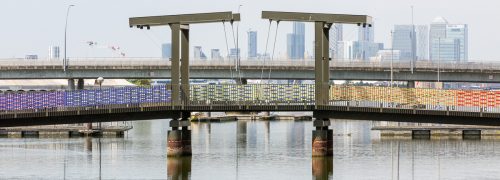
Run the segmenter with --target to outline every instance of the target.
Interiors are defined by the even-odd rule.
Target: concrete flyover
[[[157,58],[71,58],[69,65],[69,70],[64,73],[61,61],[45,60],[0,59],[0,79],[90,79],[100,77],[111,79],[171,79],[171,64],[169,60]],[[241,60],[240,72],[236,72],[233,61],[193,60],[190,64],[190,79],[225,79],[236,78],[240,76],[244,79],[259,79],[263,78],[280,79],[314,79],[314,60],[277,60],[273,61],[251,60]],[[496,63],[443,63],[439,64],[426,61],[416,62],[416,67],[412,70],[409,62],[393,63],[394,81],[437,81],[438,67],[439,66],[440,81],[447,82],[487,82],[491,83],[500,82],[500,64]],[[372,62],[332,60],[330,64],[330,80],[366,80],[389,81],[391,68],[389,62]]]

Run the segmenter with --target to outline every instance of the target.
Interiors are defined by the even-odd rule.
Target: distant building
[[[383,43],[376,43],[364,41],[360,42],[361,41],[343,41],[338,43],[339,52],[338,57],[338,59],[349,60],[368,60],[372,57],[376,56],[378,51],[384,49],[384,47]]]
[[[416,26],[412,25],[395,25],[394,30],[392,42],[394,50],[399,50],[401,54],[401,60],[424,60],[428,59],[428,29],[426,25],[420,26],[421,25]]]
[[[57,60],[60,59],[60,50],[59,46],[50,46],[49,49],[49,59],[53,60]]]
[[[162,58],[165,59],[170,59],[171,57],[171,47],[172,49],[171,43],[164,43],[166,44],[162,44]]]
[[[330,57],[333,59],[339,59],[339,42],[343,41],[343,25],[341,24],[333,24],[330,30]]]
[[[223,60],[222,55],[221,57],[220,50],[218,49],[211,49],[211,60]]]
[[[426,25],[419,25],[415,27],[416,29],[416,50],[417,60],[428,60],[429,58],[429,27]]]
[[[287,35],[287,54],[289,59],[304,59],[305,47],[305,24],[301,22],[294,22],[293,25],[293,32],[288,34]]]
[[[374,23],[370,26],[366,25],[367,26],[358,26],[358,41],[342,41],[337,44],[339,50],[337,59],[356,60],[368,60],[372,57],[376,56],[379,50],[383,49],[383,43],[375,43],[374,38]]]
[[[240,49],[238,48],[239,49],[233,48],[231,48],[230,51],[229,55],[229,59],[234,60],[238,59],[238,58],[240,55]]]
[[[400,50],[391,50],[383,49],[385,50],[380,50],[377,52],[377,56],[374,58],[375,60],[384,61],[388,61],[392,60],[395,61],[399,61],[400,59]]]
[[[360,26],[358,28],[358,41],[361,41],[374,42],[374,24],[373,24],[370,26],[367,25],[366,27]]]
[[[207,58],[207,57],[202,50],[202,47],[200,46],[194,46],[194,52],[193,50],[194,54],[194,60],[206,60]]]
[[[25,59],[30,60],[37,60],[38,59],[38,55],[25,55]]]
[[[251,59],[256,59],[258,57],[257,48],[257,31],[249,31],[248,34],[248,58]]]
[[[433,61],[441,60],[439,61],[464,62],[468,62],[468,26],[465,24],[449,24],[445,19],[441,17],[436,17],[432,23],[430,29],[430,59]]]

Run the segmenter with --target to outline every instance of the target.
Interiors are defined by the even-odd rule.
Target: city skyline
[[[165,11],[163,4],[167,4],[171,1],[154,1],[150,3],[142,4],[131,1],[120,1],[123,6],[122,10],[114,11],[110,15],[109,10],[117,1],[108,1],[104,2],[91,0],[83,2],[70,1],[77,5],[72,9],[69,17],[68,40],[68,57],[85,57],[87,49],[84,42],[94,40],[109,44],[118,44],[129,57],[160,57],[161,44],[170,42],[170,31],[168,27],[154,28],[148,31],[127,28],[127,21],[129,17],[153,15],[164,15],[182,13],[221,11],[231,10],[236,13],[239,4],[242,4],[241,11],[243,19],[239,27],[239,45],[243,53],[247,51],[247,38],[242,30],[251,28],[262,33],[258,38],[259,45],[258,52],[263,52],[267,36],[268,23],[260,18],[260,11],[269,9],[288,11],[344,13],[364,14],[371,15],[377,22],[374,40],[390,45],[390,32],[394,24],[409,24],[411,20],[410,5],[415,6],[415,24],[428,24],[437,16],[442,16],[447,18],[452,22],[468,24],[470,37],[469,44],[469,59],[500,59],[500,55],[496,55],[492,46],[487,45],[493,40],[500,40],[500,37],[488,35],[495,32],[489,27],[496,12],[488,9],[498,4],[493,1],[484,1],[481,6],[486,10],[475,12],[466,12],[447,9],[444,2],[437,4],[430,1],[399,1],[382,6],[374,2],[363,0],[356,0],[350,3],[345,3],[341,6],[323,6],[319,7],[298,1],[290,1],[289,5],[282,7],[277,3],[270,3],[263,10],[258,1],[247,2],[243,1],[238,2],[228,1],[217,8],[206,8],[205,3],[201,3],[194,7],[184,8],[182,4],[170,3],[171,8]],[[46,48],[51,45],[62,46],[64,18],[66,7],[70,3],[59,1],[43,3],[31,0],[26,0],[21,2],[6,0],[0,10],[3,15],[11,14],[19,17],[18,22],[7,18],[6,23],[18,28],[6,28],[2,38],[6,43],[1,44],[0,58],[23,57],[27,54],[38,54],[40,58],[48,56]],[[205,25],[195,25],[191,34],[192,44],[200,45],[204,47],[221,49],[221,54],[226,55],[223,27],[220,23]],[[289,31],[290,22],[280,22],[278,33],[275,57],[283,57],[286,53],[286,47],[279,46],[286,43],[286,37],[280,36]],[[311,44],[313,40],[312,24],[306,22],[305,49],[312,49]],[[344,30],[345,40],[354,40],[355,26],[349,26]],[[459,2],[452,1],[457,9],[469,7],[478,7],[475,3]],[[230,24],[226,23],[227,36],[230,48],[234,48]],[[274,21],[269,38],[272,44],[276,25]],[[109,55],[109,52],[92,52],[96,56]],[[103,18],[88,22],[88,18],[102,17]],[[367,7],[357,7],[358,3],[364,3]],[[92,14],[84,13],[94,7]],[[36,32],[32,27],[40,27]],[[384,12],[376,11],[384,8]],[[44,19],[52,20],[44,23]],[[208,38],[207,33],[212,34]],[[47,13],[46,9],[52,10]]]

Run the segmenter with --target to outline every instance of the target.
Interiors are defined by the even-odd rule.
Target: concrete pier
[[[181,119],[175,119],[170,121],[170,127],[173,129],[168,132],[167,139],[167,156],[172,157],[191,156],[192,152],[191,147],[191,130],[189,130],[190,123],[189,119],[190,115],[190,112],[182,112]]]
[[[79,90],[83,90],[84,88],[84,79],[78,79],[77,82],[77,89]]]
[[[415,88],[415,81],[407,81],[407,87],[410,88]]]
[[[315,157],[332,156],[333,154],[333,130],[327,128],[330,124],[330,123],[329,119],[316,119],[313,123],[316,128],[317,129],[312,131],[312,156]]]
[[[74,79],[68,79],[68,85],[67,89],[70,90],[75,90],[75,83]]]
[[[186,129],[182,129],[180,130],[172,130],[168,132],[168,135],[167,140],[168,138],[167,156],[172,156],[176,157],[177,156],[189,156],[192,154],[191,149],[191,131]]]

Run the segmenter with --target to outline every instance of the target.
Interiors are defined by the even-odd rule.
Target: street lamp
[[[394,50],[393,45],[394,47],[393,31],[391,31],[391,39],[392,43],[391,48],[391,55],[390,70],[391,71],[390,74],[390,86],[392,89],[393,85],[393,64],[394,54]]]
[[[72,7],[76,5],[69,5],[67,9],[66,19],[64,35],[64,53],[63,66],[63,70],[66,71],[67,67],[67,54],[66,50],[67,48],[67,29],[69,13],[71,8]]]
[[[98,140],[99,148],[99,179],[101,179],[102,159],[102,154],[101,141],[102,131],[101,122],[98,123],[99,131],[101,131],[101,136],[100,134]],[[102,88],[102,83],[104,82],[104,78],[103,77],[99,77],[95,80],[95,84],[97,84],[99,85],[99,89],[101,92]],[[102,92],[99,93],[102,94]]]
[[[104,83],[104,78],[103,77],[99,77],[95,80],[95,84],[98,84],[99,86],[99,90],[101,90],[102,86],[103,81]]]
[[[441,39],[439,36],[438,41],[438,59],[437,74],[437,81],[439,85],[440,79],[440,67],[441,55],[440,57],[441,51],[440,53],[441,45]]]

